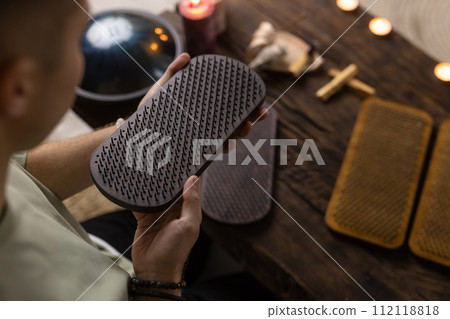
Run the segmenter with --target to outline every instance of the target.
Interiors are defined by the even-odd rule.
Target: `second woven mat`
[[[434,149],[430,167],[427,175],[418,210],[409,242],[409,246],[414,253],[419,256],[441,264],[446,266],[450,266],[450,120],[447,120],[441,127],[439,133]]]

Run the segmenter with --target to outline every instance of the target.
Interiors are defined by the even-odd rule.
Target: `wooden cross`
[[[374,88],[359,80],[355,78],[358,72],[358,68],[355,64],[351,64],[342,71],[333,68],[328,71],[329,76],[335,77],[331,81],[321,88],[316,92],[316,96],[321,99],[325,102],[326,101],[339,91],[342,87],[347,86],[355,92],[365,97],[375,95],[376,91]]]

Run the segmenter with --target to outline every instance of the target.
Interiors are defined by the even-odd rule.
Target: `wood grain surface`
[[[367,26],[371,17],[366,14],[325,54],[325,64],[320,72],[302,77],[274,106],[278,113],[278,138],[299,139],[298,147],[288,147],[288,165],[276,167],[273,196],[283,209],[275,203],[269,216],[259,223],[241,227],[223,225],[204,217],[203,228],[268,288],[282,299],[345,300],[371,300],[368,295],[316,244],[318,243],[376,300],[450,300],[450,270],[424,261],[414,256],[405,245],[394,251],[388,251],[335,234],[325,226],[324,216],[344,155],[362,99],[345,88],[325,104],[315,97],[315,92],[330,80],[326,72],[330,67],[341,69],[354,62],[360,70],[357,78],[376,88],[378,97],[426,110],[432,116],[436,127],[450,114],[450,87],[434,78],[433,71],[435,62],[396,33],[382,39],[371,34]],[[334,0],[303,1],[299,0],[227,0],[227,30],[219,39],[218,53],[245,60],[245,50],[253,32],[264,19],[278,26],[306,13],[307,18],[289,31],[310,42],[317,41],[319,51],[324,52],[363,12],[345,13],[337,8]],[[284,74],[261,73],[268,88],[267,102],[272,103],[296,80]],[[321,166],[308,162],[301,166],[294,165],[304,140],[313,137],[327,165]],[[165,14],[166,18],[176,25],[180,26],[177,14]],[[304,230],[300,228],[287,214],[288,212]],[[313,241],[305,232],[318,241]]]

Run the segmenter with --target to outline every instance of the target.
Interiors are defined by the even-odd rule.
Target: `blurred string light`
[[[359,0],[337,0],[336,2],[338,7],[342,10],[345,11],[353,11],[358,8],[359,4]]]
[[[435,68],[435,74],[437,78],[445,82],[450,82],[450,63],[439,63]]]
[[[389,20],[388,20],[384,18],[378,17],[373,19],[372,19],[369,24],[369,28],[373,34],[380,36],[385,36],[391,33],[392,29],[392,25]]]

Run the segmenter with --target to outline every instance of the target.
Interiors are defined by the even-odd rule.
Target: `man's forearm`
[[[112,126],[82,136],[59,142],[40,145],[28,153],[26,169],[41,182],[52,191],[61,199],[65,199],[79,192],[92,184],[92,181],[89,170],[89,162],[92,152],[108,137],[113,133],[115,128]]]

